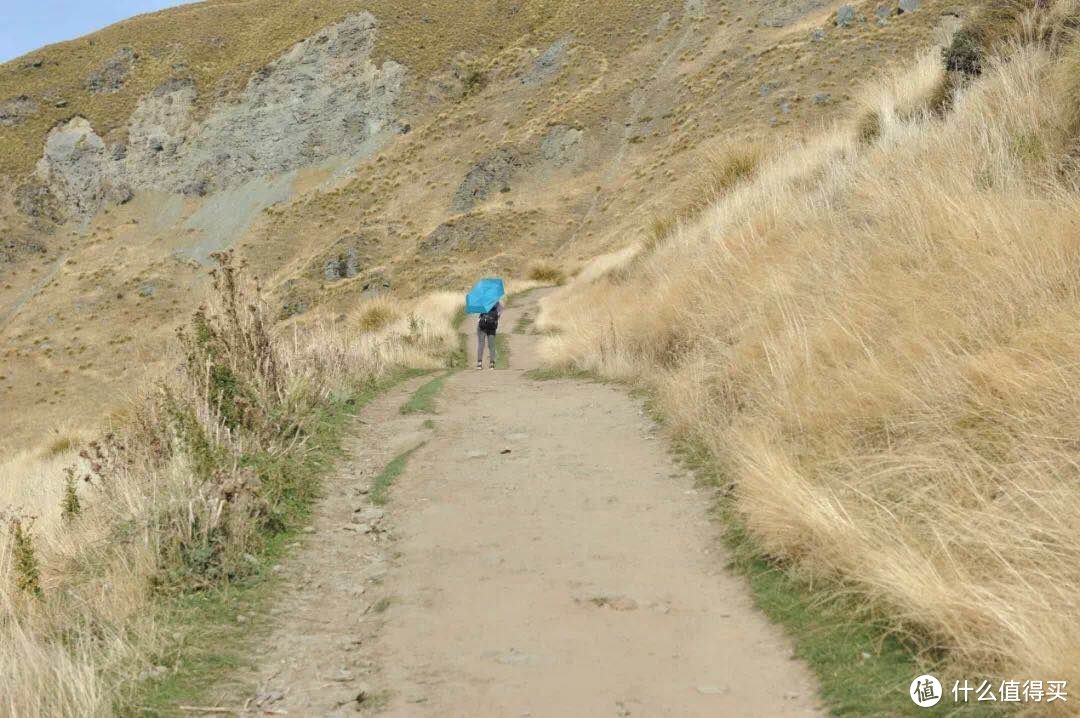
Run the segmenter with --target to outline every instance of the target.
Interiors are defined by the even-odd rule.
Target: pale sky
[[[80,37],[132,16],[190,2],[196,0],[0,0],[0,64],[48,44]]]

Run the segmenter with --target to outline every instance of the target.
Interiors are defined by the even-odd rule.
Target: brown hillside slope
[[[874,5],[860,3],[854,24],[837,28],[833,5],[654,1],[601,3],[539,2],[426,3],[421,11],[389,2],[203,2],[133,19],[87,37],[49,47],[0,66],[0,103],[7,109],[0,127],[0,353],[0,403],[20,419],[0,447],[41,443],[49,430],[69,431],[101,416],[142,376],[160,371],[160,348],[203,291],[208,253],[237,246],[272,291],[282,320],[320,307],[332,314],[379,293],[406,297],[431,287],[460,289],[481,273],[520,274],[537,258],[568,266],[641,235],[690,173],[702,144],[722,137],[765,142],[812,127],[853,105],[853,89],[874,67],[904,62],[954,20],[945,2],[927,1],[917,13],[877,18]],[[49,141],[49,167],[34,172]],[[310,112],[294,112],[293,97]]]

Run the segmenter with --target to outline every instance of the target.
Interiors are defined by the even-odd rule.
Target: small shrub
[[[979,77],[985,68],[987,60],[1001,42],[1021,31],[1022,18],[1027,9],[1026,5],[1016,0],[994,0],[979,11],[954,35],[951,44],[943,50],[943,61],[947,70],[960,73],[968,77]]]
[[[42,596],[38,564],[32,538],[28,528],[24,528],[22,520],[18,518],[12,518],[9,523],[12,540],[15,584],[18,589],[34,596]]]
[[[463,92],[464,96],[468,96],[482,90],[488,83],[488,78],[486,73],[478,69],[470,69],[463,79]]]
[[[870,144],[876,141],[880,137],[883,128],[881,115],[876,109],[865,113],[858,121],[856,125],[856,136],[859,142],[863,144]]]
[[[981,75],[985,58],[985,52],[978,40],[970,31],[963,29],[955,34],[949,46],[943,49],[943,61],[946,69],[951,72],[958,72],[971,77]]]
[[[565,282],[565,275],[561,268],[552,264],[545,262],[537,262],[530,267],[527,274],[528,279],[548,284],[561,285]]]
[[[64,520],[69,521],[73,519],[81,513],[81,503],[78,494],[74,469],[70,467],[65,470],[64,487],[61,504],[61,513]]]
[[[74,446],[75,442],[70,436],[60,436],[53,440],[48,446],[45,453],[49,457],[54,457],[69,450]]]

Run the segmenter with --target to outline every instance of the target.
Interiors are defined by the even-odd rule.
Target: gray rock
[[[888,5],[881,5],[876,8],[875,12],[875,16],[879,19],[885,19],[889,17],[893,12],[893,8]]]
[[[441,254],[449,252],[473,251],[489,247],[490,243],[490,228],[484,216],[480,215],[467,215],[460,218],[443,223],[428,235],[420,244],[420,250],[425,253],[432,254]]]
[[[381,521],[385,515],[385,511],[381,508],[370,506],[357,508],[353,520],[374,525]]]
[[[30,97],[26,95],[20,95],[8,99],[0,103],[0,126],[13,126],[21,123],[38,112],[38,104]]]
[[[548,130],[541,140],[540,147],[540,154],[542,159],[556,166],[561,166],[581,160],[581,141],[584,135],[584,130],[566,125],[556,125]]]
[[[358,254],[355,247],[349,247],[332,259],[326,260],[323,267],[323,275],[326,280],[332,282],[357,276],[358,272]]]
[[[571,42],[571,38],[562,38],[551,45],[533,62],[531,67],[521,79],[521,83],[527,85],[535,85],[543,83],[556,75],[561,68],[568,48]]]
[[[244,90],[232,100],[215,105],[201,122],[195,119],[196,86],[189,80],[173,78],[143,97],[130,117],[125,147],[104,149],[104,144],[82,117],[73,119],[51,132],[38,173],[67,216],[83,218],[96,212],[106,199],[105,187],[134,187],[203,196],[235,188],[243,195],[227,202],[237,222],[264,209],[266,202],[253,201],[259,189],[250,185],[253,180],[271,181],[293,170],[334,158],[369,156],[402,129],[398,106],[407,71],[391,59],[376,67],[372,58],[377,28],[374,16],[365,12],[350,16],[304,40],[252,76]],[[139,57],[129,48],[121,48],[86,81],[91,92],[113,93],[122,87]],[[276,184],[269,192],[267,202],[278,201]]]
[[[826,30],[819,28],[814,30],[811,36],[811,40],[814,42],[821,42],[825,40],[827,35]]]
[[[846,4],[839,7],[836,13],[835,22],[836,26],[841,27],[848,27],[854,22],[856,15],[855,7]]]
[[[138,290],[139,295],[146,298],[153,297],[156,292],[156,287],[152,284],[145,284],[140,286]]]
[[[455,212],[465,212],[487,199],[492,193],[510,190],[510,181],[516,170],[524,166],[525,162],[519,152],[511,147],[502,147],[472,167],[453,196],[451,207]]]
[[[86,84],[87,89],[92,93],[101,94],[114,93],[122,89],[139,56],[129,47],[121,47],[97,70],[88,77]]]
[[[817,93],[812,96],[812,100],[813,104],[818,105],[825,105],[831,103],[832,99],[831,95],[828,93],[821,92],[823,93]]]
[[[920,0],[899,0],[898,13],[914,13],[920,8]]]
[[[85,118],[76,117],[54,128],[47,137],[43,154],[36,167],[35,176],[61,204],[64,214],[70,217],[85,218],[96,213],[105,199],[110,182],[111,168],[108,162],[104,143]]]

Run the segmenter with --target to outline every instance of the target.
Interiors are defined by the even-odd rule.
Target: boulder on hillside
[[[11,126],[19,124],[38,112],[38,108],[37,102],[27,95],[20,95],[0,102],[0,126]]]
[[[471,168],[453,196],[451,207],[455,212],[464,212],[470,210],[496,192],[505,192],[510,190],[510,181],[515,171],[525,165],[524,159],[516,149],[509,147],[503,147]]]
[[[490,240],[488,224],[481,215],[468,215],[461,218],[441,224],[420,243],[420,251],[426,254],[443,254],[448,252],[465,251],[473,251],[483,248]]]
[[[86,86],[89,91],[96,94],[104,94],[117,92],[123,87],[134,66],[138,56],[130,47],[121,47],[97,70],[87,78]]]

